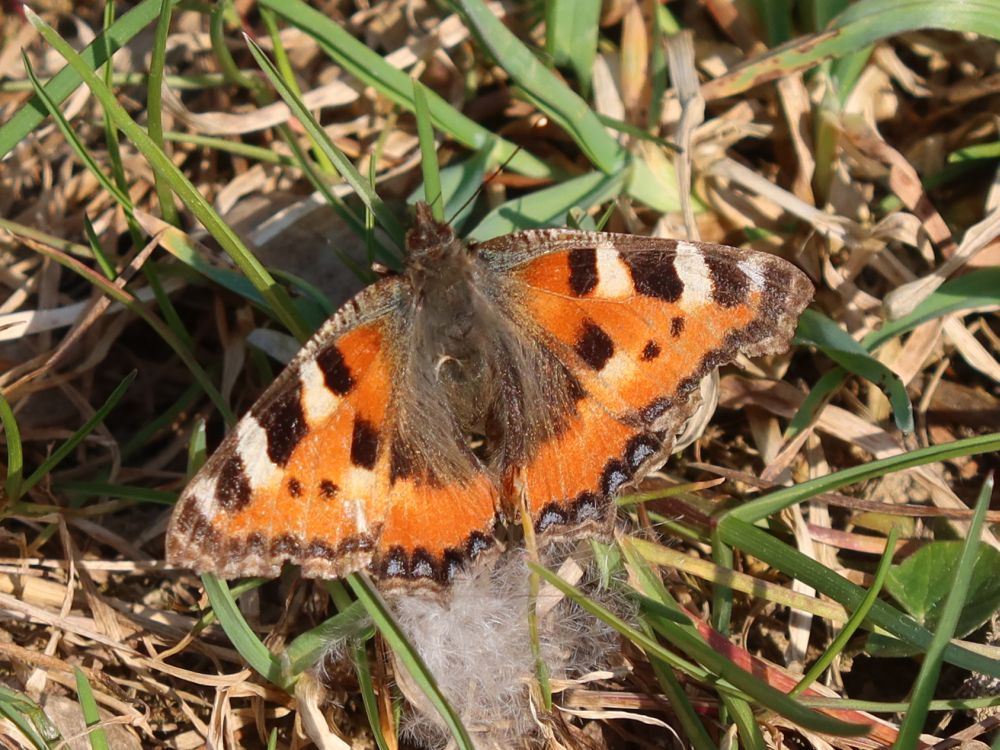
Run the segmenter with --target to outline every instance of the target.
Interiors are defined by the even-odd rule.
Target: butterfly
[[[607,532],[614,520],[616,494],[665,462],[677,435],[697,406],[699,381],[740,354],[752,356],[783,352],[814,289],[804,273],[776,256],[719,245],[564,229],[525,230],[480,243],[465,244],[423,204],[417,204],[403,272],[383,277],[350,300],[320,328],[233,429],[183,492],[170,519],[165,549],[170,563],[226,577],[276,576],[284,563],[296,563],[305,577],[336,578],[367,567],[386,584],[444,586],[469,562],[498,546],[497,525],[528,519],[542,540]]]

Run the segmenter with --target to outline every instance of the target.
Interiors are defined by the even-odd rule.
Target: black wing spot
[[[672,337],[676,338],[680,337],[684,330],[685,324],[685,319],[680,316],[672,317],[670,331]]]
[[[369,422],[356,415],[353,429],[350,458],[353,464],[370,470],[374,468],[377,458],[380,440],[378,430]]]
[[[271,541],[269,552],[271,557],[288,558],[293,560],[301,558],[302,544],[298,538],[290,534],[282,534]]]
[[[641,294],[675,303],[682,296],[684,285],[675,268],[675,254],[671,252],[636,252],[621,254],[622,259],[629,268],[634,287]]]
[[[600,371],[614,354],[614,344],[609,335],[597,324],[588,320],[584,324],[575,346],[576,351],[588,366],[595,370]]]
[[[638,471],[647,460],[658,452],[662,447],[660,441],[652,435],[648,434],[639,434],[632,438],[626,446],[625,457],[633,474]]]
[[[339,492],[339,486],[327,478],[320,481],[319,488],[320,496],[325,499],[329,500],[335,498]]]
[[[252,496],[252,488],[242,459],[238,455],[231,457],[225,461],[219,473],[216,485],[216,497],[224,510],[234,513],[239,511],[249,504]]]
[[[621,460],[616,458],[608,461],[602,474],[601,483],[601,488],[602,492],[606,497],[613,498],[619,489],[628,482],[632,475],[632,473],[627,465]]]
[[[597,252],[595,248],[575,248],[568,253],[568,261],[570,272],[569,282],[570,288],[575,295],[582,297],[592,291],[598,283],[597,258]]]
[[[399,479],[405,479],[411,476],[414,472],[413,458],[411,449],[401,441],[398,435],[393,437],[390,446],[390,481],[392,485]]]
[[[557,503],[551,503],[543,508],[536,523],[536,531],[540,532],[544,532],[555,526],[564,525],[568,522],[568,518],[564,510]]]
[[[267,443],[267,453],[272,462],[281,467],[286,465],[298,443],[305,437],[309,430],[301,402],[302,383],[298,381],[294,386],[285,391],[259,411],[250,411],[265,432]]]
[[[293,497],[297,498],[301,496],[303,489],[300,481],[294,477],[290,477],[287,483],[289,494]]]
[[[342,353],[335,344],[320,351],[316,357],[316,361],[324,376],[326,386],[335,393],[342,396],[348,393],[355,386],[355,381],[350,370],[345,361]]]
[[[722,306],[728,308],[736,307],[747,302],[750,294],[750,281],[746,274],[734,262],[711,256],[705,256],[704,261],[709,271],[712,285],[713,300]]]
[[[646,344],[642,352],[641,356],[644,361],[650,361],[658,357],[662,350],[658,344],[653,340],[649,340]]]

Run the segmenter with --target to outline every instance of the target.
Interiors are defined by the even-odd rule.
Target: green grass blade
[[[975,271],[945,282],[908,315],[886,323],[879,329],[867,335],[861,342],[866,351],[873,351],[888,341],[912,330],[920,324],[957,312],[1000,306],[1000,267],[990,267]],[[847,376],[843,369],[838,367],[826,373],[813,387],[790,422],[785,439],[793,437],[808,425],[816,414],[842,385]]]
[[[872,351],[890,339],[897,337],[930,320],[937,319],[956,312],[1000,305],[1000,265],[975,271],[945,282],[907,315],[886,323],[881,328],[865,337],[862,342],[867,350]]]
[[[891,527],[886,538],[886,548],[875,574],[872,584],[869,588],[861,605],[851,616],[847,623],[820,656],[807,671],[799,682],[790,692],[791,697],[799,695],[820,678],[822,674],[832,663],[838,654],[846,648],[851,638],[865,620],[883,588],[890,570],[898,536],[898,528]]]
[[[827,59],[842,57],[862,49],[882,39],[921,29],[943,29],[980,35],[1000,39],[1000,6],[993,0],[963,0],[959,2],[942,2],[938,0],[862,0],[851,6],[834,21],[830,29],[811,36],[799,37],[740,66],[725,75],[706,84],[701,91],[707,100],[736,95],[762,83],[810,68]]]
[[[248,47],[256,62],[308,133],[314,142],[334,165],[365,205],[376,217],[380,224],[401,248],[404,231],[396,218],[376,193],[372,184],[360,174],[351,162],[334,144],[325,131],[302,102],[289,87],[278,70],[261,49],[248,35],[244,35]]]
[[[748,552],[763,562],[832,598],[850,609],[859,609],[865,600],[866,590],[765,532],[737,518],[728,517],[721,522],[717,531],[720,540]],[[913,619],[884,601],[875,601],[865,624],[870,628],[876,625],[896,637],[922,650],[929,648],[933,635]],[[962,668],[1000,677],[1000,662],[950,643],[945,650],[945,660]]]
[[[764,41],[768,47],[773,47],[785,42],[793,36],[793,25],[791,0],[754,0],[753,4],[756,14],[758,23],[763,29]]]
[[[659,630],[673,647],[677,648],[744,693],[802,727],[825,733],[849,736],[862,734],[867,730],[866,726],[847,723],[831,717],[815,713],[763,682],[758,677],[743,670],[710,647],[695,630],[691,623],[681,624],[674,621],[676,613],[658,602],[643,597],[642,603],[661,616],[651,619],[655,629]],[[530,561],[529,567],[585,610],[601,620],[651,655],[659,656],[669,663],[676,660],[654,640],[636,630],[605,608],[589,599],[554,573]]]
[[[201,193],[152,140],[146,132],[134,122],[103,82],[86,63],[54,30],[26,6],[26,17],[45,39],[73,68],[100,102],[115,124],[146,157],[154,171],[162,175],[171,188],[250,279],[263,296],[274,313],[291,332],[304,342],[311,332],[297,315],[285,290],[277,285],[266,270],[245,246],[236,234],[219,216]]]
[[[358,679],[359,687],[366,716],[377,746],[381,750],[391,750],[382,731],[378,707],[378,703],[371,674],[367,651],[363,643],[360,643],[353,648],[353,660]]]
[[[147,128],[151,139],[162,151],[164,147],[164,140],[162,118],[162,91],[166,53],[166,44],[171,16],[172,2],[162,2],[154,36],[147,87]],[[154,183],[161,214],[168,224],[179,225],[179,218],[170,188],[160,173],[154,171]]]
[[[84,278],[109,297],[123,305],[149,325],[175,352],[229,424],[235,421],[234,416],[223,398],[191,353],[175,335],[171,329],[158,318],[150,313],[145,306],[127,292],[111,283],[100,274],[59,250],[51,248],[44,244],[36,244],[35,250]],[[66,246],[65,241],[56,241],[60,245]]]
[[[294,676],[313,667],[321,656],[331,648],[331,644],[348,641],[365,641],[373,635],[372,623],[365,609],[359,602],[355,601],[339,612],[319,625],[299,635],[289,643],[284,653],[288,671]]]
[[[483,181],[490,163],[493,146],[489,145],[466,159],[454,162],[439,170],[442,194],[448,197],[444,209],[444,218],[456,231],[460,236],[464,236],[462,229],[467,219],[472,215],[474,200],[483,185]],[[425,185],[421,184],[406,200],[411,205],[419,200],[427,200]]]
[[[467,731],[441,691],[422,658],[409,642],[393,618],[381,596],[363,574],[352,574],[346,580],[357,598],[362,603],[378,629],[413,680],[418,685],[449,728],[459,750],[475,750]]]
[[[790,421],[784,435],[784,440],[790,440],[807,428],[829,402],[847,379],[847,373],[842,367],[835,367],[823,375],[813,386],[800,405],[798,410]]]
[[[601,0],[545,0],[546,29],[546,51],[556,66],[570,67],[574,72],[582,94],[586,97],[590,90],[593,66],[597,55],[601,6]]]
[[[109,750],[109,746],[107,736],[101,724],[102,720],[90,684],[82,670],[78,667],[74,667],[74,673],[77,693],[85,724],[89,731],[88,738],[92,750]]]
[[[807,309],[801,315],[796,332],[796,342],[801,345],[816,346],[835,362],[847,370],[868,380],[885,392],[891,403],[895,422],[898,428],[904,432],[911,433],[914,427],[912,406],[903,381],[884,364],[871,356],[865,348],[830,319],[818,312]]]
[[[35,75],[27,55],[22,50],[22,59],[26,74],[35,90],[35,94],[52,117],[64,138],[84,165],[95,177],[101,185],[127,212],[131,212],[133,208],[132,202],[126,193],[122,192],[103,171],[80,140],[53,100],[49,96]]]
[[[911,694],[911,705],[903,719],[894,748],[904,749],[917,746],[939,678],[946,650],[954,634],[969,590],[974,564],[987,511],[989,507],[994,483],[991,474],[984,483],[977,501],[974,515],[969,528],[956,574],[936,631],[924,657],[921,668]]]
[[[549,70],[542,65],[535,56],[497,17],[481,0],[457,0],[457,4],[481,43],[516,83],[537,105],[569,134],[587,157],[598,169],[607,174],[612,174],[622,169],[627,159],[627,154],[621,145],[608,134],[603,125],[585,101]]]
[[[21,692],[0,685],[0,716],[6,717],[34,746],[38,750],[54,750],[65,745],[59,730],[40,706]]]
[[[233,645],[248,664],[269,681],[287,691],[291,690],[294,683],[294,677],[290,677],[282,665],[282,661],[265,646],[253,631],[239,610],[227,583],[213,574],[206,573],[200,576],[214,613]]]
[[[413,79],[413,93],[418,137],[421,154],[421,166],[424,179],[424,192],[431,207],[434,219],[442,223],[445,219],[444,205],[446,201],[443,194],[432,122],[427,97],[426,89],[417,79]]]
[[[88,481],[81,481],[68,480],[55,482],[53,486],[57,489],[72,493],[78,493],[96,497],[107,496],[112,497],[116,500],[132,500],[157,504],[165,506],[172,506],[177,501],[177,493],[149,488],[103,482],[94,480]]]
[[[4,488],[8,502],[16,502],[22,496],[23,470],[23,448],[16,418],[10,405],[6,398],[0,392],[0,423],[3,427],[7,455],[6,476]]]
[[[507,202],[490,212],[469,234],[470,239],[481,241],[521,229],[549,226],[564,226],[567,212],[574,207],[585,209],[612,199],[620,193],[627,176],[624,172],[609,176],[601,172],[592,172]]]
[[[728,517],[734,517],[748,523],[755,523],[818,494],[835,491],[847,485],[878,477],[893,472],[961,456],[968,456],[1000,450],[1000,433],[993,433],[925,448],[873,461],[810,480],[794,486],[775,490],[757,500],[746,503],[725,513],[721,518],[720,525]]]
[[[326,15],[310,7],[301,0],[261,0],[260,5],[269,9],[316,40],[321,48],[350,74],[409,111],[414,111],[410,76],[394,67]],[[455,109],[437,94],[428,92],[428,102],[435,128],[471,149],[478,150],[495,139],[498,160],[510,160],[508,166],[518,173],[537,178],[549,178],[558,176],[549,166],[529,153],[504,140]]]
[[[117,278],[118,274],[113,264],[101,245],[101,244],[98,236],[88,215],[84,214],[83,219],[84,232],[89,244],[95,260],[98,266],[107,279],[113,281]]]
[[[695,750],[715,750],[716,746],[709,735],[698,713],[692,704],[684,688],[668,664],[651,655],[651,666],[684,732],[685,738]],[[676,602],[658,576],[650,567],[640,554],[634,538],[626,538],[620,545],[622,552],[628,563],[629,580],[634,581],[638,591],[648,598],[659,602],[665,605],[672,604],[676,606]],[[648,623],[642,623],[647,636],[651,636]],[[678,622],[690,622],[682,617],[678,617]]]

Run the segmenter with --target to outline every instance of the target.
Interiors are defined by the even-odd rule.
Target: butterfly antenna
[[[481,185],[461,206],[446,223],[451,224],[470,204],[476,200],[488,184],[496,178],[503,171],[522,149],[522,146],[516,146],[514,150],[507,159],[503,161],[489,177],[485,179]]]

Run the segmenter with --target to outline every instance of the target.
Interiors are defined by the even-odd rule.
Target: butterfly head
[[[430,267],[464,252],[462,245],[456,238],[452,229],[447,223],[438,221],[434,218],[430,205],[422,201],[416,203],[414,223],[406,234],[407,263],[412,267]]]

